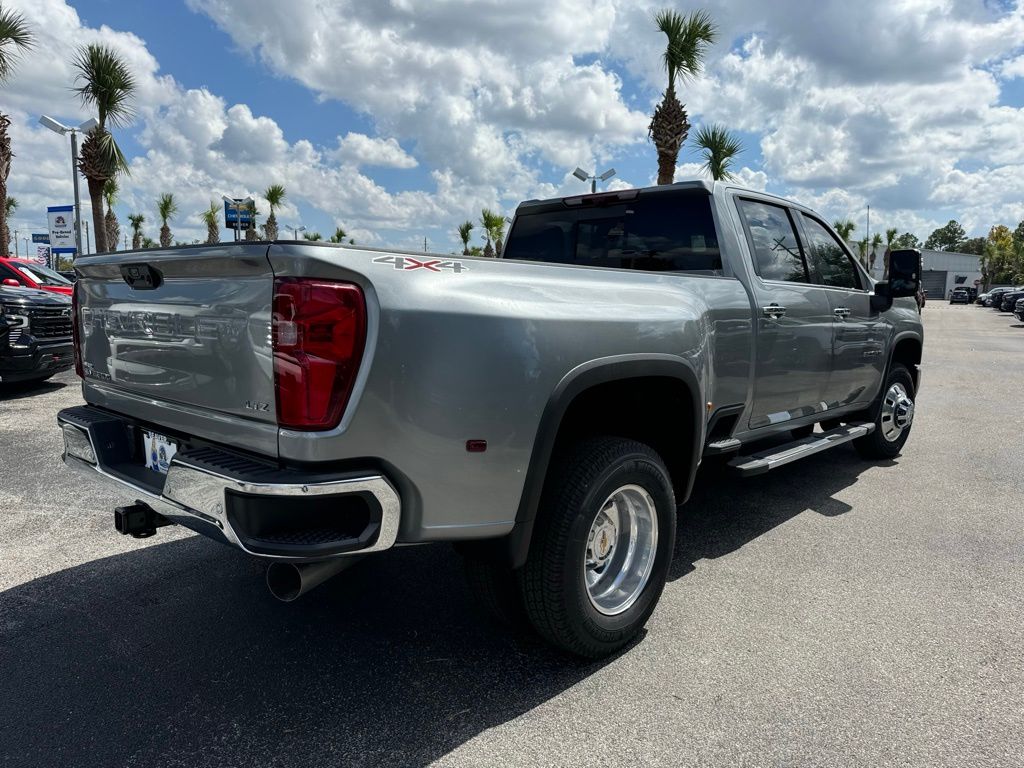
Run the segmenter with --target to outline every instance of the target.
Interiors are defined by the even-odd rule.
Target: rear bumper
[[[243,457],[209,447],[183,450],[171,459],[166,476],[148,469],[138,459],[138,426],[107,412],[87,406],[61,410],[57,419],[64,436],[63,460],[69,468],[120,486],[132,500],[140,501],[170,520],[258,557],[296,562],[313,561],[386,550],[395,544],[401,515],[400,497],[387,479],[376,473],[349,473],[339,476],[305,474],[248,461]]]

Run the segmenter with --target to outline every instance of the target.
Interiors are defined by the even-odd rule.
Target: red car
[[[55,271],[34,261],[23,259],[0,257],[0,284],[9,287],[24,287],[37,289],[65,295],[71,295],[73,288],[73,284]]]

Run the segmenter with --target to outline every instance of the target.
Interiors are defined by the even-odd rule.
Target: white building
[[[959,286],[982,289],[982,275],[979,255],[921,249],[923,262],[922,286],[931,299],[945,298],[952,289]],[[872,276],[879,280],[883,279],[884,265],[884,246],[876,251],[873,268],[871,272]],[[857,243],[851,241],[850,248],[855,255],[859,253]]]

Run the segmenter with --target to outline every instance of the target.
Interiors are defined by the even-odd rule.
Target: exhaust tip
[[[303,593],[303,584],[302,575],[298,567],[294,564],[290,563],[274,562],[269,565],[266,572],[266,581],[271,594],[277,599],[284,602],[290,602],[295,600]]]

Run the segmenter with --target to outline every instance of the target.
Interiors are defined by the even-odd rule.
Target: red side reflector
[[[338,425],[350,397],[364,349],[366,330],[365,300],[361,288],[351,283],[301,278],[276,278],[274,286],[272,331],[277,418],[279,426],[307,431],[332,429]]]
[[[81,335],[80,328],[81,324],[79,294],[80,289],[80,285],[77,281],[73,288],[71,296],[72,302],[72,333],[74,368],[76,373],[79,377],[84,379],[84,371],[82,359],[82,354],[80,346],[81,342]]]
[[[466,447],[467,452],[476,453],[481,452],[485,452],[487,448],[487,440],[467,440]]]

